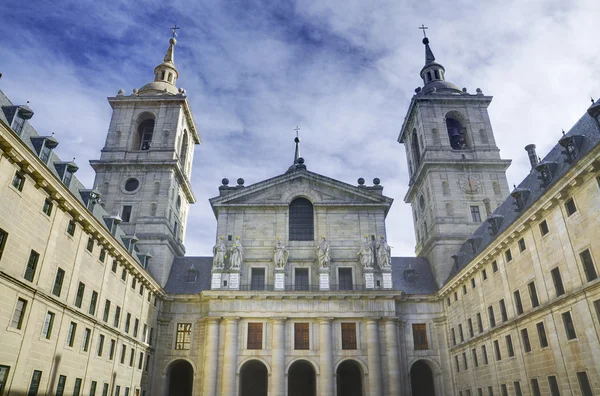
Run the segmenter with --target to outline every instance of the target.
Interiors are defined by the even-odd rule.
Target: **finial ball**
[[[227,178],[223,178],[222,181],[222,185],[227,186],[229,184],[229,180]]]
[[[374,178],[373,180],[373,184],[375,185],[379,185],[380,183],[380,179],[378,178]]]
[[[365,180],[365,179],[361,177],[361,178],[358,179],[358,184],[362,186],[363,184],[364,186]]]
[[[297,143],[301,142],[300,141],[300,140],[297,136],[295,139],[294,137],[294,142]]]
[[[300,164],[304,164],[305,161],[304,158],[300,157],[298,159],[298,163]]]
[[[173,37],[169,39],[169,43],[172,45],[176,45],[177,42],[175,38],[174,39]]]
[[[243,178],[239,178],[238,177],[237,182],[239,186],[243,186],[245,181],[244,180]]]
[[[423,44],[425,45],[429,44],[429,40],[426,36],[422,41]]]

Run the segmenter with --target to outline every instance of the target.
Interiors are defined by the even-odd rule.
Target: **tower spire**
[[[174,63],[174,48],[177,43],[176,39],[178,27],[175,25],[171,30],[173,31],[173,35],[169,40],[169,46],[166,52],[162,63],[155,67],[154,72],[154,81],[146,85],[139,90],[138,94],[144,95],[161,94],[170,94],[174,95],[179,93],[176,83],[178,76],[178,71]]]
[[[444,93],[461,93],[461,90],[453,84],[445,80],[445,69],[441,64],[437,62],[429,44],[430,43],[429,38],[426,36],[425,29],[429,29],[423,25],[419,29],[423,30],[424,37],[421,42],[425,45],[425,64],[421,70],[420,75],[424,83],[424,87],[418,90],[419,94]]]
[[[301,169],[306,169],[306,165],[304,164],[304,160],[300,155],[300,145],[299,132],[300,128],[297,126],[294,130],[296,133],[296,137],[294,138],[295,146],[294,160],[293,164],[289,167],[286,173]]]

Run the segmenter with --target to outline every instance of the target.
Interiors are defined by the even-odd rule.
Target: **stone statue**
[[[274,250],[274,256],[273,260],[276,268],[281,269],[285,268],[289,256],[289,252],[285,248],[284,244],[280,237],[277,237],[277,241]]]
[[[240,241],[240,237],[236,236],[235,243],[231,246],[230,251],[230,255],[231,269],[239,269],[243,261],[243,247]]]
[[[219,236],[219,238],[216,244],[213,248],[213,269],[223,269],[226,256],[227,249],[225,244],[223,240],[223,236]]]
[[[391,268],[391,248],[388,244],[384,237],[385,236],[380,236],[380,239],[377,245],[377,262],[381,268]]]
[[[325,236],[322,236],[320,244],[317,247],[317,256],[320,269],[321,268],[328,268],[330,260],[330,247],[328,242]]]
[[[373,251],[371,242],[367,235],[365,237],[360,250],[357,254],[359,258],[360,263],[362,264],[364,268],[372,268],[374,259],[373,256]]]

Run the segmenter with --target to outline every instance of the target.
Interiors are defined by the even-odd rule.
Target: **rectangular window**
[[[102,356],[103,351],[103,347],[105,336],[103,335],[99,335],[97,350],[97,356]]]
[[[546,220],[543,220],[539,225],[540,232],[542,236],[543,236],[549,233],[549,228]]]
[[[30,255],[28,260],[24,277],[27,281],[33,282],[37,265],[39,258],[39,254],[33,250],[31,250]],[[1,252],[1,246],[0,248],[0,254]],[[0,239],[2,238],[0,235]]]
[[[94,245],[94,241],[92,237],[89,237],[87,243],[86,248],[90,253],[93,252]]]
[[[265,286],[265,269],[263,268],[252,268],[251,271],[251,290],[264,290]]]
[[[111,267],[111,271],[114,273],[116,273],[117,269],[118,263],[116,259],[113,259],[112,265]]]
[[[477,319],[478,329],[479,333],[482,333],[483,331],[483,327],[482,318],[480,313],[477,313],[476,315]]]
[[[149,340],[148,342],[151,346],[153,343],[153,330],[155,329],[151,328],[150,327]]]
[[[570,216],[577,212],[577,209],[573,199],[571,197],[565,204],[565,208],[568,216]]]
[[[133,277],[132,276],[131,288],[135,290],[137,283],[137,278]]]
[[[17,171],[14,176],[12,182],[12,186],[18,190],[18,191],[22,191],[25,181],[25,176],[19,172]]]
[[[123,268],[121,276],[121,278],[124,282],[125,280],[126,282],[127,272],[126,268]]]
[[[511,261],[512,261],[512,253],[510,249],[507,249],[505,252],[505,258],[507,263]]]
[[[548,346],[548,343],[546,335],[544,323],[540,322],[536,324],[536,327],[538,334],[540,345],[543,348]]]
[[[43,208],[43,212],[48,216],[50,216],[52,212],[53,206],[51,199],[47,198],[46,198],[44,202]]]
[[[133,335],[133,337],[137,337],[138,336],[139,320],[137,317],[134,322]]]
[[[143,296],[144,288],[143,284],[141,283],[140,282],[139,289],[139,293],[142,297]]]
[[[176,348],[174,349],[181,350],[189,350],[191,341],[191,333],[192,323],[178,323],[177,325],[176,344]]]
[[[481,348],[483,361],[485,365],[489,364],[489,362],[488,358],[486,345],[482,345]]]
[[[352,290],[353,288],[352,269],[350,268],[338,268],[338,277],[339,289],[342,290]]]
[[[458,299],[458,295],[456,291],[453,293],[454,299],[455,303]]]
[[[549,376],[548,378],[548,382],[551,394],[551,396],[560,396],[560,393],[558,384],[556,376]]]
[[[532,393],[534,396],[541,396],[541,391],[539,385],[538,380],[534,378],[535,379],[531,379],[531,383]]]
[[[486,269],[483,269],[482,272],[482,276],[483,280],[487,280],[487,274]]]
[[[26,309],[27,303],[27,301],[21,298],[18,298],[13,315],[12,317],[10,326],[17,329],[21,329],[22,327],[24,317]]]
[[[498,271],[498,267],[497,262],[495,259],[492,263],[492,268],[494,273],[496,273]]]
[[[523,396],[522,393],[520,383],[519,381],[515,381],[513,384],[513,385],[515,392],[515,396]]]
[[[538,306],[539,306],[539,302],[536,288],[535,284],[533,281],[528,284],[528,287],[531,300],[532,306],[534,308]]]
[[[247,349],[252,350],[262,350],[263,334],[263,323],[248,323],[247,344]]]
[[[129,313],[127,313],[126,317],[125,328],[125,332],[128,333],[129,333],[130,326],[131,314]]]
[[[6,383],[8,378],[8,375],[10,368],[9,366],[0,365],[0,396],[4,394],[4,391],[6,387]]]
[[[130,205],[124,205],[122,209],[122,211],[121,218],[123,222],[130,222],[131,220],[132,206]]]
[[[455,329],[453,328],[452,327],[451,332],[453,344],[454,347],[456,344],[456,338]]]
[[[91,299],[90,303],[89,314],[91,315],[95,315],[96,307],[97,304],[98,294],[96,291],[92,291]]]
[[[481,219],[480,210],[478,206],[470,206],[472,221],[476,223],[481,223]]]
[[[578,381],[582,396],[593,396],[593,394],[591,386],[586,372],[578,372],[577,375]]]
[[[294,280],[295,290],[305,291],[309,290],[309,272],[308,268],[296,268],[294,272],[295,277]]]
[[[0,259],[2,258],[2,254],[3,254],[8,236],[8,233],[4,231],[4,230],[0,228]]]
[[[522,252],[524,252],[526,249],[526,244],[524,238],[521,238],[518,242],[519,251]]]
[[[58,297],[60,297],[62,289],[62,287],[64,279],[65,272],[62,268],[58,268],[56,275],[52,293]]]
[[[357,348],[356,325],[356,323],[341,323],[342,348],[344,350],[356,350]]]
[[[37,396],[40,383],[41,382],[42,372],[38,370],[34,370],[27,395],[28,396]]]
[[[458,327],[459,332],[460,342],[464,342],[464,336],[462,326],[462,324],[459,324]]]
[[[143,327],[142,338],[142,342],[146,342],[147,336],[147,324],[144,324]]]
[[[475,348],[472,349],[472,354],[473,364],[476,369],[479,365],[478,361],[477,352]]]
[[[563,283],[559,268],[558,267],[551,270],[551,273],[555,289],[556,295],[557,297],[563,295],[565,292]]]
[[[414,350],[429,350],[428,345],[427,330],[425,322],[421,324],[414,323],[412,326],[413,334]]]
[[[512,339],[511,335],[506,335],[505,337],[507,352],[509,357],[513,357],[514,355],[514,350],[513,346]]]
[[[129,396],[129,389],[130,391],[129,387],[125,387],[125,391],[124,396]]]
[[[82,382],[82,379],[80,378],[76,378],[73,392],[73,396],[79,396]]]
[[[456,355],[454,356],[455,360],[455,368],[457,373],[460,372],[460,368],[458,355]]]
[[[493,387],[492,386],[488,386],[488,396],[492,396],[494,395],[493,391]]]
[[[531,346],[528,334],[528,330],[525,328],[523,329],[521,329],[521,334],[523,346],[525,352],[530,352],[531,350]]]
[[[116,347],[116,341],[113,339],[111,339],[110,343],[109,356],[109,360],[113,360],[114,359],[114,355]]]
[[[472,320],[470,317],[468,320],[468,324],[469,334],[470,338],[474,337],[474,332],[473,327]]]
[[[103,386],[102,396],[108,396],[109,387],[108,383],[104,383]]]
[[[126,353],[126,345],[124,344],[122,344],[122,346],[120,358],[120,363],[124,365]]]
[[[102,248],[99,255],[99,261],[103,263],[104,263],[106,256],[106,250],[103,248]]]
[[[66,382],[66,376],[62,375],[60,375],[58,381],[57,388],[55,394],[55,396],[63,396],[64,394],[64,390]]]
[[[561,314],[567,338],[569,340],[577,338],[576,332],[574,326],[570,310],[569,312],[565,312]]]
[[[143,356],[144,356],[143,352],[139,352],[138,365],[138,369],[141,370],[143,366]]]
[[[130,351],[129,366],[132,367],[133,367],[134,362],[135,352],[134,348],[131,348]]]
[[[471,281],[470,279],[472,289],[474,289],[476,286],[475,278],[471,278]]]
[[[82,302],[85,290],[85,284],[81,282],[79,282],[78,287],[75,303],[75,306],[79,308],[81,308],[82,304]]]
[[[466,295],[467,293],[467,289],[466,285],[462,285],[463,295]]]
[[[505,302],[503,298],[499,301],[499,305],[501,314],[501,318],[503,322],[506,322],[508,320]]]
[[[477,395],[479,396],[483,396],[483,390],[482,388],[478,388],[477,391]]]
[[[97,382],[96,381],[92,381],[90,387],[90,389],[89,396],[95,396],[97,386]]]
[[[55,315],[53,312],[48,311],[45,318],[43,327],[42,332],[42,336],[47,339],[50,339],[51,337]]]
[[[73,220],[69,220],[67,229],[67,233],[72,236],[74,236],[75,231],[76,227],[76,223]]]
[[[76,334],[77,324],[73,322],[70,322],[70,323],[67,336],[67,344],[69,347],[73,347]]]
[[[488,308],[488,312],[490,327],[493,328],[497,325],[496,324],[494,313],[493,306],[489,306]]]
[[[502,396],[508,396],[508,392],[506,384],[501,384],[501,392]]]
[[[521,314],[524,312],[520,294],[520,293],[518,290],[513,293],[516,309],[517,314]]]
[[[82,351],[87,352],[88,350],[89,345],[89,341],[91,337],[91,329],[87,328],[84,331],[82,343]]]
[[[590,282],[598,278],[597,273],[589,249],[587,249],[579,254],[580,256],[587,281]]]
[[[121,308],[120,306],[116,306],[114,317],[114,324],[113,322],[114,327],[118,328],[119,326],[120,316],[121,312]]]
[[[103,320],[104,322],[108,322],[109,315],[110,311],[110,307],[111,303],[109,299],[105,300],[105,306],[103,316]]]
[[[309,342],[309,323],[294,323],[294,350],[309,350],[310,345]]]
[[[467,357],[465,352],[462,353],[463,362],[463,366],[464,370],[468,370],[468,366]]]
[[[502,358],[500,349],[499,342],[500,341],[496,340],[492,343],[494,344],[495,356],[497,361],[500,361]]]
[[[146,358],[144,369],[145,372],[148,372],[150,363],[150,355],[148,354],[147,353]]]

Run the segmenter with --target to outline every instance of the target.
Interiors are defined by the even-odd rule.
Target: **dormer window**
[[[72,179],[73,173],[67,169],[63,177],[63,180],[62,180],[65,185],[65,186],[69,187]]]
[[[476,254],[477,250],[480,245],[482,238],[480,237],[473,236],[469,238],[468,237],[467,241],[470,245],[474,256]]]
[[[497,235],[500,229],[501,223],[502,225],[503,216],[499,215],[492,215],[486,220],[489,224],[489,231],[491,236],[493,236]]]
[[[530,194],[530,190],[528,189],[514,188],[516,189],[512,191],[510,195],[515,199],[514,204],[516,207],[515,211],[518,212],[522,211],[525,207],[528,198]]]
[[[12,126],[11,126],[14,131],[17,135],[21,135],[23,129],[25,124],[25,119],[22,118],[16,113],[13,119]]]
[[[538,178],[541,182],[542,186],[545,187],[549,185],[552,182],[556,168],[558,164],[555,162],[549,162],[543,161],[535,166],[536,171],[539,173]]]
[[[196,282],[197,278],[197,271],[194,269],[188,269],[187,274],[187,282],[190,283]]]
[[[574,162],[578,155],[582,144],[584,139],[583,135],[573,135],[567,136],[565,135],[560,139],[558,143],[565,149],[561,152],[565,157],[566,162],[570,163]]]

